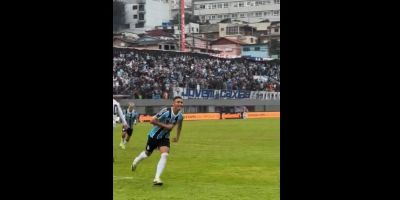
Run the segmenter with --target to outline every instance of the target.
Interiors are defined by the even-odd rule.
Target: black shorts
[[[158,148],[162,146],[167,146],[169,149],[170,145],[170,141],[169,138],[155,139],[148,137],[148,139],[145,149],[150,153],[152,153],[156,147],[157,148]]]
[[[132,135],[133,129],[131,128],[126,128],[128,129],[123,129],[123,132],[127,132],[127,133],[130,137]]]

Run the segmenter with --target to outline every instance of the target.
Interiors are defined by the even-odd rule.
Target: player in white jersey
[[[155,178],[153,182],[154,185],[162,185],[163,183],[160,178],[161,175],[166,165],[168,154],[169,156],[170,142],[170,132],[177,124],[177,137],[173,138],[173,142],[178,142],[179,140],[181,129],[182,127],[183,115],[181,110],[183,106],[183,102],[182,97],[176,96],[178,97],[174,97],[172,107],[162,109],[159,113],[152,118],[150,122],[153,126],[148,134],[148,138],[145,150],[140,153],[134,160],[131,167],[132,171],[134,171],[140,161],[150,156],[154,149],[158,148],[161,154],[161,157],[158,163]]]
[[[118,117],[122,120],[123,128],[127,128],[128,126],[124,116],[121,108],[119,103],[114,99],[113,100],[113,132],[114,134],[114,130],[116,126],[117,117]],[[113,160],[114,162],[114,157]]]
[[[248,117],[248,110],[246,106],[243,106],[242,115],[242,119],[247,119]]]
[[[125,128],[127,127],[127,123],[123,114],[123,112],[121,108],[119,103],[114,99],[113,100],[113,126],[115,129],[117,118],[120,117],[118,118],[122,120],[122,123]]]

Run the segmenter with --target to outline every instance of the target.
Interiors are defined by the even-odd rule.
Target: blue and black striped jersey
[[[176,114],[173,113],[172,108],[172,107],[168,108],[165,108],[163,109],[158,113],[154,116],[159,120],[159,122],[166,124],[175,124],[183,120],[183,115],[181,111],[180,111]],[[153,125],[153,127],[148,134],[149,137],[158,139],[165,138],[169,138],[170,132],[172,130],[167,130],[162,127],[156,126],[158,125]]]

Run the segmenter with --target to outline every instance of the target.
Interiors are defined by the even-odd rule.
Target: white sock
[[[161,175],[166,165],[168,155],[170,154],[167,153],[163,153],[162,152],[161,157],[158,163],[157,168],[156,174],[155,178],[160,178]]]
[[[146,151],[142,151],[134,160],[133,163],[138,163],[142,160],[148,157],[145,152]]]
[[[127,142],[126,140],[123,140],[123,141],[124,146]]]

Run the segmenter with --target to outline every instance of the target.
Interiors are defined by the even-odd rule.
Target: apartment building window
[[[233,7],[238,7],[238,3],[233,3]]]
[[[246,18],[245,13],[240,13],[240,17],[243,18],[245,18],[245,16]]]
[[[239,2],[239,7],[244,7],[244,2]],[[249,2],[248,1],[248,3],[249,3]]]
[[[229,18],[229,15],[224,15],[224,19]]]
[[[232,18],[237,18],[237,14],[232,14]]]
[[[162,49],[162,45],[159,45],[159,49]]]
[[[139,15],[139,20],[144,20],[144,15],[145,14],[141,13]]]
[[[279,16],[279,10],[274,10],[273,12],[274,16]]]
[[[218,15],[217,18],[220,19],[222,18],[222,15]]]
[[[139,11],[144,11],[144,4],[139,4]]]
[[[274,0],[275,5],[276,4],[280,4],[280,0]]]
[[[260,47],[255,47],[254,51],[255,50],[256,51],[260,51]]]
[[[264,12],[265,17],[266,16],[272,16],[273,12],[274,11],[270,10],[266,12]]]
[[[143,28],[144,27],[144,23],[142,22],[135,24],[135,28]]]
[[[199,32],[199,28],[196,28],[196,32]]]
[[[221,31],[224,31],[224,28],[221,28]]]
[[[256,12],[256,17],[261,17],[263,13],[261,12]]]
[[[249,2],[251,1],[247,2],[247,6],[251,6],[251,2]]]
[[[137,15],[133,15],[133,19],[137,19]]]
[[[213,16],[212,14],[211,19],[215,19],[216,18],[214,14]]]
[[[205,16],[200,16],[201,21],[202,20],[205,20]]]
[[[212,9],[216,9],[217,8],[217,4],[212,4]]]
[[[274,28],[274,32],[277,33],[279,32],[279,28]]]
[[[194,27],[192,27],[191,31],[194,32]]]
[[[249,47],[245,47],[244,46],[243,51],[250,51],[250,48]]]
[[[223,4],[218,4],[218,8],[221,9],[223,6]]]
[[[224,8],[228,8],[229,3],[228,5],[228,3],[224,3]]]
[[[138,8],[138,6],[137,5],[133,5],[132,9],[135,10],[139,9]]]
[[[227,31],[226,32],[227,35],[234,35],[239,34],[238,27],[226,27]]]
[[[208,9],[212,9],[212,4],[208,4],[207,7]]]
[[[205,9],[205,5],[203,4],[204,5],[200,5],[199,8],[201,9]]]
[[[268,1],[264,1],[264,5],[267,4],[271,4],[271,0],[266,0]]]

